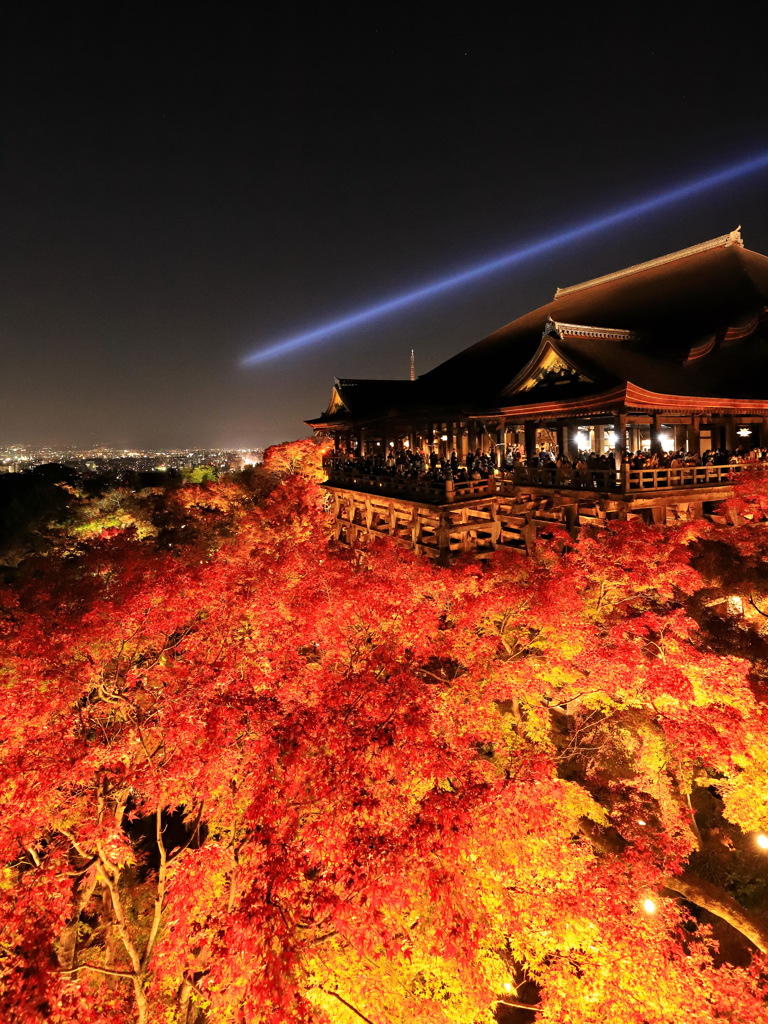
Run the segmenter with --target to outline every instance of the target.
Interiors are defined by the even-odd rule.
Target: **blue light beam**
[[[350,313],[305,332],[274,343],[251,353],[242,359],[242,365],[249,366],[272,359],[304,347],[316,341],[341,333],[485,276],[515,265],[563,246],[704,191],[713,189],[768,167],[768,151],[759,155],[638,201],[618,211],[604,214],[584,224],[576,225],[548,237],[536,239],[498,257],[405,292],[356,312]]]

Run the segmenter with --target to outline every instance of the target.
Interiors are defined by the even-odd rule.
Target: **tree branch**
[[[163,829],[162,822],[162,807],[158,806],[156,810],[156,840],[159,852],[160,862],[158,873],[157,890],[152,921],[145,951],[141,961],[142,970],[145,970],[151,956],[158,934],[162,914],[165,892],[168,857],[162,834]]]
[[[494,1003],[516,1008],[532,1011],[536,1011],[541,1009],[541,1004],[524,1004],[510,1001],[503,999],[497,999]]]
[[[119,977],[133,981],[135,980],[135,974],[131,971],[122,971],[114,969],[106,968],[86,962],[83,962],[73,967],[60,969],[59,973],[64,974],[71,974],[76,973],[83,969],[87,969],[105,975]]]
[[[680,876],[665,878],[663,884],[667,888],[725,921],[742,934],[763,953],[768,953],[768,931],[752,919],[736,900],[721,888],[690,872],[687,872]]]
[[[357,1016],[368,1024],[375,1024],[371,1020],[336,992],[327,990],[320,986],[321,990],[327,994],[332,996],[338,1000]]]
[[[61,934],[57,954],[61,968],[68,971],[74,968],[77,949],[77,940],[81,914],[89,902],[99,881],[97,873],[93,872],[92,876],[84,885],[77,899],[70,919],[64,927]]]
[[[751,917],[729,893],[692,872],[685,872],[679,876],[671,876],[664,879],[662,885],[729,924],[764,953],[768,953],[768,931],[755,921]],[[605,853],[621,856],[627,844],[615,830],[604,829],[583,817],[580,821],[580,830],[588,837],[595,847]]]
[[[177,858],[190,844],[198,832],[202,817],[204,804],[204,800],[201,799],[197,813],[191,829],[186,840],[182,846],[174,850],[167,858],[168,863]]]

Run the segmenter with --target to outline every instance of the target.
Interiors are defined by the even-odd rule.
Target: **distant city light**
[[[261,463],[263,455],[262,448],[240,449],[134,449],[114,448],[104,445],[82,448],[74,446],[28,445],[0,446],[0,474],[27,473],[40,466],[55,464],[64,465],[77,472],[113,474],[120,480],[126,472],[157,472],[182,474],[201,465],[210,465],[218,472],[230,472]]]
[[[620,224],[725,184],[768,167],[768,150],[746,160],[720,168],[704,176],[656,193],[620,209],[605,213],[584,223],[574,225],[552,235],[530,241],[513,250],[484,262],[407,291],[378,303],[350,313],[289,338],[278,341],[250,353],[241,360],[241,365],[250,366],[288,353],[330,336],[341,333],[485,276],[527,261]]]

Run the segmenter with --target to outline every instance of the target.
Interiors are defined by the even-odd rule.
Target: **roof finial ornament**
[[[414,351],[412,348],[410,359],[410,380],[414,382],[416,378],[415,367],[415,356]]]

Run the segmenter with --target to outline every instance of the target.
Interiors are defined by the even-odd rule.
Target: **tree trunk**
[[[72,916],[70,920],[61,933],[57,954],[60,967],[64,970],[70,970],[74,967],[77,950],[77,940],[81,914],[90,900],[98,883],[98,878],[95,870],[91,870],[86,876],[76,900]]]

